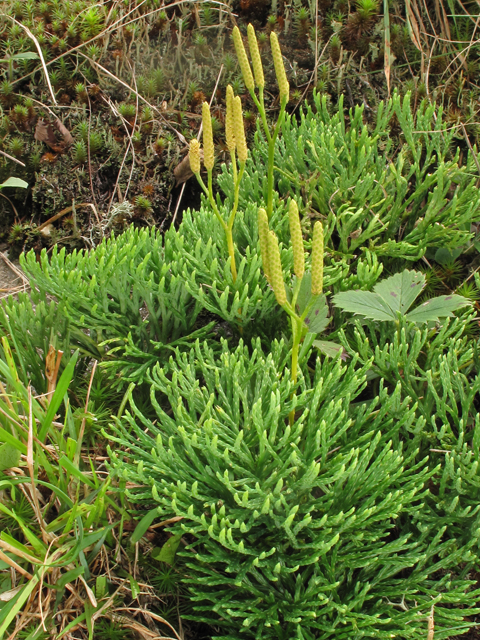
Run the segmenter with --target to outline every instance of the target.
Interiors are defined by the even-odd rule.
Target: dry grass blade
[[[47,392],[46,397],[48,402],[55,391],[59,368],[63,354],[63,351],[59,350],[57,351],[51,344],[46,357],[45,376],[48,382]]]
[[[391,46],[390,25],[389,2],[388,0],[384,0],[384,46],[384,64],[385,74],[387,85],[388,96],[390,96],[391,90],[391,65],[392,59]]]
[[[147,610],[143,608],[119,607],[114,610],[115,612],[122,611],[127,611],[131,613],[140,613],[153,619],[154,620],[163,624],[170,628],[173,632],[177,640],[183,640],[181,636],[177,632],[173,626],[163,617],[159,615]],[[175,640],[171,638],[167,640]]]
[[[434,606],[432,605],[429,617],[428,618],[428,633],[427,640],[434,640]]]
[[[1,560],[5,562],[13,569],[17,571],[22,575],[23,575],[29,579],[33,578],[32,574],[31,574],[20,566],[15,561],[5,554],[0,550],[0,560]]]
[[[406,17],[407,25],[411,39],[415,47],[423,54],[423,51],[421,41],[420,30],[415,13],[412,7],[412,0],[406,0]]]
[[[4,540],[0,540],[0,546],[6,551],[24,559],[25,560],[35,565],[39,565],[39,559],[27,553],[20,549],[18,549]]]
[[[145,626],[139,623],[133,619],[128,616],[117,615],[117,614],[113,612],[109,613],[105,616],[115,622],[122,624],[122,626],[131,628],[132,629],[139,634],[146,640],[175,640],[175,638],[160,635],[152,631]]]

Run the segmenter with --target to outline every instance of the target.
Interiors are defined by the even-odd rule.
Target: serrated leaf
[[[313,302],[304,322],[310,333],[319,333],[323,331],[330,322],[330,318],[327,317],[328,313],[328,306],[326,303],[326,297],[322,294]]]
[[[407,320],[419,323],[425,323],[431,321],[437,321],[441,318],[453,316],[453,312],[464,306],[471,305],[470,301],[462,296],[453,294],[451,295],[440,296],[427,301],[416,308],[406,315]]]
[[[1,184],[0,185],[0,189],[5,187],[16,188],[14,187],[21,188],[28,188],[28,183],[25,181],[19,178],[13,177],[9,177],[8,179]]]
[[[345,311],[362,315],[373,320],[386,321],[396,320],[396,316],[385,302],[382,297],[375,293],[362,291],[348,291],[336,294],[333,298],[334,304]]]
[[[315,340],[312,345],[319,349],[320,352],[329,357],[333,357],[337,356],[340,351],[342,354],[341,356],[342,360],[346,360],[347,356],[342,346],[336,343],[329,341]]]
[[[385,302],[390,308],[396,318],[398,311],[404,316],[424,287],[426,280],[425,275],[416,271],[404,270],[403,272],[394,275],[381,281],[374,286],[374,292],[382,297]]]
[[[170,565],[174,565],[174,558],[182,536],[182,534],[178,534],[173,536],[169,538],[165,544],[159,549],[157,553],[152,552],[152,556],[155,560],[163,562]]]

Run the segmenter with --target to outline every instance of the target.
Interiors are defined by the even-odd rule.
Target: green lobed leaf
[[[367,318],[380,321],[397,320],[399,313],[411,322],[424,323],[446,317],[452,317],[454,311],[471,303],[466,298],[454,294],[440,297],[429,300],[410,312],[408,310],[420,293],[425,285],[425,276],[420,272],[405,270],[401,273],[396,274],[378,283],[374,288],[374,292],[352,291],[342,292],[334,296],[333,300],[337,307],[347,311],[362,315]]]
[[[350,291],[346,292],[340,292],[333,297],[333,301],[335,305],[345,311],[362,315],[373,320],[386,321],[396,320],[396,316],[380,295],[372,292],[356,291]]]
[[[441,318],[449,317],[453,317],[453,312],[461,308],[472,304],[470,301],[462,296],[454,294],[436,297],[425,302],[406,315],[407,320],[419,323],[424,323],[432,321],[437,321]]]
[[[415,271],[405,270],[402,273],[398,273],[377,283],[374,287],[374,292],[382,297],[385,302],[396,316],[399,311],[404,316],[415,300],[424,288],[426,279],[423,273]]]

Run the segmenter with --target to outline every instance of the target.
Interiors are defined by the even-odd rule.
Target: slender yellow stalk
[[[203,141],[204,157],[204,165],[207,170],[212,170],[214,165],[214,150],[212,126],[209,103],[204,102],[202,106]]]
[[[236,146],[235,138],[234,115],[234,94],[231,85],[228,84],[226,94],[226,118],[225,122],[226,142],[230,153],[234,153]]]
[[[322,223],[318,221],[314,224],[312,247],[311,285],[311,291],[312,295],[318,295],[322,293],[323,289],[323,277],[324,255],[324,236]]]
[[[232,35],[237,56],[240,67],[246,88],[250,91],[254,91],[255,85],[252,73],[240,32],[236,25],[232,31]]]
[[[261,58],[257,40],[254,28],[250,23],[247,28],[248,39],[250,54],[252,61],[253,72],[255,80],[256,85],[260,88],[264,88],[265,84],[263,68]]]
[[[258,226],[260,249],[264,273],[266,278],[269,283],[271,282],[269,262],[268,246],[269,242],[268,238],[269,234],[269,230],[268,217],[265,209],[259,207],[258,214]]]
[[[284,97],[289,97],[289,84],[287,79],[280,47],[276,33],[272,31],[270,35],[270,38],[272,54],[277,81],[279,88],[281,102]]]
[[[243,119],[241,98],[237,95],[233,101],[234,124],[235,138],[236,145],[239,162],[242,163],[246,162],[248,154],[248,150],[245,135]]]
[[[192,139],[189,146],[189,159],[191,171],[195,174],[200,173],[200,145],[197,139]]]
[[[278,241],[277,237],[273,231],[270,231],[268,235],[268,249],[269,269],[271,281],[275,296],[279,305],[284,306],[287,301],[285,285],[283,277],[283,272]]]
[[[289,207],[289,221],[291,240],[293,249],[294,267],[294,273],[300,280],[303,276],[305,271],[305,259],[303,238],[302,233],[298,209],[298,207],[295,201],[291,199]]]

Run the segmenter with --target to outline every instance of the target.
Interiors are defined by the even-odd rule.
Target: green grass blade
[[[15,600],[13,602],[11,608],[6,608],[0,611],[0,640],[3,640],[4,635],[10,624],[14,619],[30,596],[39,581],[39,579],[36,573],[32,578],[19,593]]]
[[[53,420],[65,396],[73,376],[75,366],[79,355],[78,349],[73,355],[64,370],[57,384],[56,389],[51,399],[47,413],[45,417],[40,431],[39,438],[43,443]]]

